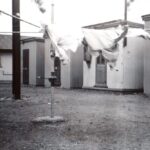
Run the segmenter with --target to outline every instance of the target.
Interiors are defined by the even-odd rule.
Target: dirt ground
[[[50,92],[49,88],[28,88],[26,87],[22,88],[22,100],[15,101],[8,97],[2,98],[5,95],[10,95],[10,88],[2,87],[1,86],[0,93],[0,150],[150,150],[150,99],[142,94],[131,94],[125,95],[117,93],[95,91],[79,89],[81,90],[75,90],[55,89],[55,115],[63,116],[66,120],[64,123],[50,124],[35,124],[31,121],[36,117],[50,115],[50,105],[48,104],[50,99]]]

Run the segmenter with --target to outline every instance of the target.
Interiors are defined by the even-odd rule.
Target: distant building
[[[31,38],[28,37],[21,40],[21,65],[22,83],[25,85],[29,85],[44,86],[44,65],[45,67],[44,60],[45,51],[44,46],[44,39],[42,38],[33,37]]]
[[[44,39],[40,38],[30,37],[22,37],[21,44],[21,76],[22,84],[27,85],[35,85],[39,86],[40,85],[44,85],[44,43]],[[8,83],[12,82],[12,36],[10,35],[0,35],[0,82],[3,83]]]
[[[145,43],[144,56],[144,93],[150,96],[150,41],[147,41],[146,45]],[[144,27],[146,31],[150,33],[150,14],[142,16],[142,18],[145,23]]]
[[[55,74],[57,78],[56,84],[61,87],[64,88],[82,88],[83,82],[83,44],[79,45],[76,52],[73,52],[68,50],[67,54],[69,58],[69,62],[66,64],[63,63],[59,58],[60,57],[51,57],[50,51],[52,50],[51,44],[51,40],[49,38],[45,40],[45,78],[48,78],[51,74],[51,72],[55,72]],[[45,86],[49,86],[50,85],[48,81],[49,80],[45,80]]]
[[[123,91],[129,90],[127,91],[142,90],[143,88],[143,68],[144,54],[143,50],[145,49],[145,41],[143,38],[139,37],[127,37],[119,41],[119,46],[118,48],[120,53],[116,62],[115,63],[115,68],[111,67],[110,63],[105,60],[101,53],[98,54],[100,55],[94,55],[94,51],[91,56],[91,60],[90,61],[84,60],[83,63],[83,88],[96,88],[107,89]],[[128,22],[126,22],[122,20],[117,20],[113,21],[91,25],[82,28],[101,30],[110,29],[118,26],[127,24],[130,28],[143,28],[145,27],[141,24],[127,21]],[[86,47],[89,48],[90,50],[90,47]]]
[[[0,82],[7,83],[5,82],[10,83],[12,80],[12,37],[9,35],[0,35]]]

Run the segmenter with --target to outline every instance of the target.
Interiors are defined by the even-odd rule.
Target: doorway
[[[103,56],[101,51],[99,54],[99,55],[96,60],[96,86],[102,87],[106,87],[106,83],[107,77],[105,76],[107,76],[106,72],[107,72],[106,68],[107,70],[107,65],[106,60]]]
[[[56,80],[55,84],[56,86],[60,86],[61,84],[61,63],[59,57],[55,57],[54,64],[54,73],[55,71]]]
[[[29,49],[24,49],[23,52],[23,84],[24,84],[28,85],[29,83]]]

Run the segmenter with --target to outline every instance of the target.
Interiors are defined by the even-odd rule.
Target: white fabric
[[[117,28],[104,29],[100,30],[96,29],[83,29],[83,33],[88,44],[92,49],[93,50],[97,50],[95,51],[100,50],[107,49],[111,48],[114,44],[115,40],[116,39],[123,33],[123,29],[121,27],[117,27]],[[150,34],[147,32],[143,30],[145,29],[133,28],[129,28],[127,34],[124,36],[129,37],[137,37],[139,36],[150,39]]]
[[[119,30],[114,29],[116,28],[112,28],[110,29],[99,30],[93,29],[83,29],[83,33],[86,40],[88,44],[91,48],[92,50],[96,50],[96,51],[98,50],[107,49],[111,48],[114,44],[114,40],[119,37],[119,36],[123,31],[119,29]]]
[[[116,28],[104,29],[99,30],[97,29],[83,29],[83,33],[86,41],[87,43],[90,47],[92,51],[102,51],[102,55],[105,56],[103,57],[109,61],[113,61],[117,60],[117,59],[119,55],[119,50],[116,46],[116,48],[112,48],[118,43],[115,43],[115,41],[119,42],[119,40],[123,39],[125,37],[142,37],[146,39],[150,39],[150,35],[143,29],[136,28],[132,28],[126,29],[128,28],[123,28],[120,26]]]
[[[113,52],[111,52],[105,49],[103,49],[102,52],[102,54],[106,60],[113,62],[113,61],[117,60],[117,59],[119,55],[119,50],[117,50]]]
[[[143,29],[135,28],[129,28],[128,32],[126,36],[127,37],[144,37],[146,39],[150,39],[150,34]]]
[[[65,51],[62,47],[58,46],[57,42],[57,38],[55,34],[52,30],[48,29],[48,27],[45,27],[45,31],[48,35],[56,52],[56,56],[57,54],[63,62],[64,60],[65,65],[69,60],[69,57],[67,55]]]
[[[82,29],[82,33],[78,34],[79,35],[77,38],[77,35],[69,34],[68,33],[63,35],[56,34],[55,30],[52,28],[51,30],[47,28],[45,29],[56,51],[57,55],[59,55],[60,59],[66,62],[70,61],[69,60],[69,56],[68,58],[66,51],[70,50],[71,51],[76,52],[77,48],[83,39],[83,36],[91,49],[91,51],[96,52],[101,50],[104,57],[109,61],[113,61],[117,60],[119,53],[119,49],[117,48],[111,48],[118,43],[116,43],[117,40],[117,42],[126,36],[127,37],[134,37],[141,36],[145,38],[146,39],[150,39],[150,37],[149,33],[148,33],[142,29],[136,28],[129,28],[127,31],[129,32],[125,32],[125,29],[127,29],[127,28],[119,26],[120,27],[105,29],[100,29],[102,30],[94,29]]]
[[[77,48],[79,45],[80,43],[81,45],[81,40],[75,38],[70,35],[67,36],[63,37],[60,37],[57,42],[58,46],[61,47],[66,51],[71,50],[72,52],[76,52]]]
[[[83,38],[83,36],[78,37],[76,36],[70,35],[72,34],[61,35],[60,33],[60,35],[56,32],[56,28],[55,30],[53,25],[51,29],[51,30],[46,26],[44,27],[45,29],[44,33],[45,32],[46,32],[51,40],[53,46],[56,52],[56,55],[60,57],[60,58],[63,62],[63,64],[67,64],[69,60],[69,58],[66,52],[69,50],[73,52],[77,52],[76,51]]]
[[[86,41],[91,48],[92,51],[102,51],[102,54],[106,60],[111,61],[111,62],[117,60],[117,59],[119,55],[119,51],[117,47],[114,46],[118,43],[115,43],[116,41],[118,42],[117,38],[118,39],[120,40],[126,35],[126,31],[124,28],[124,30],[120,27],[116,28],[113,28],[100,30],[92,29],[83,29],[83,31],[85,38]]]

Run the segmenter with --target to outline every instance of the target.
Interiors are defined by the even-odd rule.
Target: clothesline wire
[[[35,33],[39,34],[43,32],[18,32],[20,31],[10,32],[12,31],[9,32],[5,31],[7,32],[3,31],[5,32],[1,31],[3,32],[0,31],[0,33]]]
[[[0,13],[2,13],[10,17],[15,18],[23,22],[35,27],[40,28],[41,28],[41,27],[32,23],[20,18],[21,17],[18,17],[14,15],[12,15],[4,11],[0,10]]]

